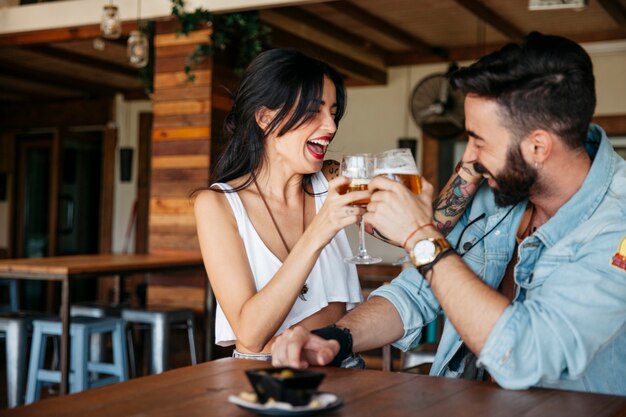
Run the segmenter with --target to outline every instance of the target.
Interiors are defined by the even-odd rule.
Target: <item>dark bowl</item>
[[[286,367],[276,368],[252,369],[246,371],[247,376],[258,397],[259,402],[265,404],[270,397],[277,401],[289,403],[295,406],[308,405],[312,397],[316,392],[318,387],[325,376],[323,373]]]

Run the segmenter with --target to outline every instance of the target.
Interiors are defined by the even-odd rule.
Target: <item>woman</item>
[[[225,346],[235,344],[235,357],[268,360],[272,339],[286,329],[298,323],[308,329],[320,328],[335,322],[350,308],[361,301],[361,292],[355,267],[342,261],[352,253],[343,228],[358,221],[363,209],[350,206],[351,202],[370,196],[368,190],[338,195],[337,187],[349,183],[348,179],[338,176],[337,162],[324,164],[323,159],[345,109],[345,90],[340,75],[326,64],[292,50],[274,49],[260,54],[250,65],[234,98],[233,107],[227,117],[224,130],[229,142],[213,173],[211,187],[199,193],[194,204],[200,245],[207,272],[218,303],[216,319],[216,343]]]

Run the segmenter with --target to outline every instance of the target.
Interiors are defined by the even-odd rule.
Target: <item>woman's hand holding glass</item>
[[[350,179],[350,182],[342,186],[339,190],[340,193],[348,195],[363,191],[368,189],[368,185],[374,175],[374,171],[375,157],[370,154],[352,154],[343,156],[341,164],[341,175]],[[356,264],[373,264],[381,262],[383,258],[370,256],[366,249],[364,239],[364,223],[362,219],[359,223],[359,244],[358,255],[344,259],[346,262]],[[357,199],[353,201],[353,205],[365,207],[369,202],[369,194],[367,198]]]
[[[320,247],[330,242],[337,232],[346,227],[353,224],[357,224],[365,211],[365,208],[357,204],[361,201],[370,199],[371,192],[366,188],[353,193],[345,193],[345,190],[352,181],[348,178],[340,176],[329,181],[329,191],[324,204],[308,228],[314,231],[313,236],[314,239],[320,239]]]

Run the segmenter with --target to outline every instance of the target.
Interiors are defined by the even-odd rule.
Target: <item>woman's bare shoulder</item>
[[[194,202],[194,208],[197,216],[206,213],[211,213],[212,217],[221,217],[230,214],[232,217],[232,212],[226,196],[224,192],[221,192],[219,188],[214,186],[215,187],[203,190],[197,193]]]
[[[338,161],[332,160],[325,160],[323,164],[322,171],[322,172],[327,180],[329,181],[339,176],[340,170],[340,164]]]

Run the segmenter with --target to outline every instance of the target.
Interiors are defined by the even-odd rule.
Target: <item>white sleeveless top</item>
[[[277,331],[276,335],[327,306],[331,302],[345,302],[349,310],[362,301],[361,290],[355,266],[344,262],[345,257],[351,256],[351,249],[344,230],[341,230],[322,251],[307,279],[308,290],[305,301],[298,297],[287,317]],[[266,246],[253,226],[237,193],[225,193],[236,219],[239,233],[243,241],[257,290],[263,289],[283,264]],[[222,346],[234,345],[236,337],[218,301],[217,306],[215,328],[215,343]],[[322,172],[312,175],[312,185],[315,196],[316,214],[323,205],[327,194],[328,183]],[[223,190],[233,189],[230,185],[223,183],[215,183]]]

